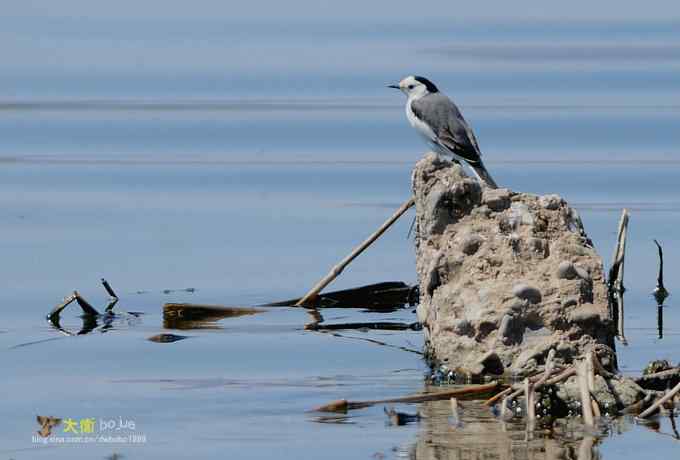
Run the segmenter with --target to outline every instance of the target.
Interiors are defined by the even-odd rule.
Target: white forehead
[[[406,87],[410,85],[415,85],[413,86],[421,85],[421,83],[416,80],[414,76],[408,76],[401,80],[399,84],[400,87]]]

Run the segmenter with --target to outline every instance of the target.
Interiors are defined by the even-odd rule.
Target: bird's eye
[[[414,87],[414,85],[410,85],[409,84],[408,89],[413,89]]]

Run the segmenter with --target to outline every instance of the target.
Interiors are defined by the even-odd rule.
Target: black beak
[[[387,85],[388,88],[400,89],[399,85]]]

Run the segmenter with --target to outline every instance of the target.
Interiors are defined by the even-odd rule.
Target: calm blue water
[[[0,47],[4,55],[0,80],[0,277],[1,281],[0,361],[3,365],[1,458],[103,458],[117,452],[128,458],[270,458],[386,458],[425,455],[423,446],[449,436],[427,424],[386,427],[382,406],[354,412],[340,423],[322,423],[310,408],[334,399],[370,399],[421,391],[425,366],[418,355],[360,340],[368,338],[417,350],[423,343],[419,332],[343,332],[344,337],[303,331],[308,314],[288,308],[220,321],[216,330],[163,330],[161,305],[168,301],[244,306],[299,296],[410,196],[410,169],[425,150],[404,120],[403,96],[384,87],[410,73],[426,74],[458,102],[477,134],[489,167],[500,184],[523,191],[561,194],[579,209],[589,234],[607,262],[611,255],[621,207],[632,210],[626,271],[626,319],[629,347],[619,347],[621,369],[634,375],[653,357],[678,361],[680,316],[672,296],[665,307],[663,339],[658,338],[656,308],[649,295],[656,281],[656,237],[666,250],[666,286],[677,292],[680,213],[680,79],[680,11],[670,3],[638,11],[633,6],[593,6],[587,18],[534,4],[531,16],[498,4],[493,18],[482,8],[436,14],[441,2],[419,15],[385,1],[359,7],[353,2],[321,13],[310,1],[286,8],[256,3],[229,10],[216,2],[205,2],[203,12],[170,1],[166,8],[123,5],[95,11],[89,3],[71,0],[60,5],[12,5],[0,22]],[[412,241],[406,239],[410,218],[402,219],[332,285],[335,289],[388,280],[416,281]],[[147,443],[43,446],[32,442],[36,416],[133,420]],[[66,336],[48,325],[43,316],[75,288],[99,308],[107,303],[98,279],[105,276],[122,298],[117,308],[144,314],[118,318],[111,329],[99,328],[86,336]],[[594,447],[604,459],[620,458],[643,445],[660,458],[677,455],[677,441],[620,419]],[[411,309],[385,314],[338,310],[324,311],[326,321],[414,321]],[[481,456],[473,415],[466,415],[470,429],[448,447]],[[164,345],[144,340],[160,332],[188,335],[190,339]],[[76,333],[82,324],[72,305],[61,326]],[[498,449],[524,449],[516,440],[494,435]],[[496,433],[495,420],[488,419],[483,432]],[[673,432],[667,418],[659,430]]]

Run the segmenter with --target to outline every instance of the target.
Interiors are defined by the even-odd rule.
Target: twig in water
[[[661,306],[667,297],[670,295],[664,286],[663,277],[663,251],[661,246],[658,241],[655,239],[653,240],[656,245],[658,249],[659,261],[659,268],[656,287],[653,292],[653,296],[654,296],[656,300],[658,305]]]
[[[99,314],[97,310],[78,293],[78,291],[74,291],[74,295],[76,301],[83,311],[84,315],[94,316],[98,316]]]
[[[101,281],[104,288],[107,292],[109,294],[110,298],[109,304],[107,306],[105,311],[110,312],[114,307],[117,303],[119,299],[117,295],[115,293],[106,279],[102,278]]]
[[[48,318],[52,321],[58,320],[60,313],[71,303],[76,300],[76,294],[74,293],[63,299],[62,303],[53,308],[51,312],[48,314]]]
[[[672,399],[680,390],[680,382],[674,388],[670,390],[667,394],[658,400],[648,408],[639,415],[639,418],[645,418],[649,416],[666,402]]]
[[[588,387],[586,362],[582,361],[575,364],[577,374],[581,401],[581,406],[584,422],[588,426],[594,426],[594,420],[590,392]]]
[[[546,368],[544,372],[530,377],[530,381],[535,380],[534,385],[534,392],[544,385],[552,385],[566,379],[575,374],[575,368],[571,367],[564,370],[559,374],[551,378],[550,377],[555,370],[552,358],[554,356],[554,351],[552,350],[546,362]],[[507,400],[512,400],[518,397],[525,391],[523,386],[519,385],[507,389],[483,403],[488,406],[493,404],[501,397],[507,395]]]
[[[617,338],[625,345],[627,345],[624,328],[624,302],[623,297],[625,290],[623,283],[624,273],[625,255],[627,232],[629,219],[629,215],[627,209],[623,209],[618,229],[617,242],[613,257],[612,264],[609,271],[608,290],[608,294],[610,306],[610,315],[616,319],[617,329]]]
[[[308,306],[312,304],[323,289],[342,273],[343,270],[357,257],[376,240],[402,215],[411,207],[415,204],[415,200],[412,196],[377,230],[358,246],[347,256],[343,259],[302,298],[296,304],[296,306]]]
[[[400,397],[377,400],[359,401],[337,400],[325,405],[313,409],[314,411],[327,412],[345,412],[349,410],[369,407],[376,404],[395,403],[416,403],[449,399],[453,397],[459,398],[464,397],[469,397],[474,398],[489,393],[498,387],[499,383],[495,381],[488,384],[471,386],[456,389],[424,394],[419,394]]]
[[[422,356],[424,353],[420,351],[406,347],[395,345],[390,344],[374,339],[369,338],[361,337],[348,336],[337,333],[331,333],[332,336],[342,338],[358,340],[364,341],[386,347],[393,348],[412,353],[417,354]]]

